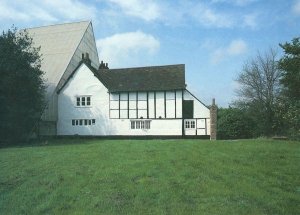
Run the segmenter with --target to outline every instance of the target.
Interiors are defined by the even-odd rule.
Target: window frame
[[[130,130],[150,130],[151,128],[151,120],[130,120]]]
[[[75,96],[75,107],[82,108],[87,108],[92,107],[92,96],[90,95],[82,95],[78,96]]]
[[[186,119],[184,123],[184,128],[187,129],[196,129],[196,120],[194,119]]]
[[[190,128],[196,128],[195,124],[196,126],[196,124],[194,120],[191,120],[190,123]]]
[[[74,126],[92,126],[96,124],[96,119],[71,119],[71,125]]]

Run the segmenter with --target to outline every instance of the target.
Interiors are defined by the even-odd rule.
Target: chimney
[[[210,140],[216,140],[217,138],[217,105],[215,103],[215,98],[212,99],[212,104],[210,108]]]
[[[102,69],[109,69],[108,64],[109,63],[104,63],[102,60],[99,66],[99,70]]]
[[[82,53],[82,61],[84,61],[87,65],[91,66],[91,61],[89,57],[89,54],[87,53],[83,54],[85,53]]]

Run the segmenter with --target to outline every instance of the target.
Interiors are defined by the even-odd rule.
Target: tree
[[[300,89],[299,91],[300,83],[300,38],[294,38],[291,43],[280,44],[280,46],[284,51],[285,54],[283,58],[280,59],[279,63],[279,67],[282,71],[283,73],[281,80],[280,80],[283,85],[285,88],[285,92],[287,96],[291,99],[296,100],[300,100]]]
[[[247,115],[245,111],[242,110],[237,108],[233,108],[229,107],[230,108],[220,108],[218,111],[218,130],[217,128],[218,134],[218,139],[241,139],[252,138],[253,136],[253,130],[254,124],[251,118]]]
[[[41,57],[39,53],[39,48],[34,48],[32,38],[31,39],[26,31],[17,31],[17,29],[13,27],[0,35],[0,104],[0,129],[1,131],[0,142],[14,142],[26,139],[41,116],[44,104],[44,93],[45,89],[42,77],[43,73],[40,69],[41,65]]]
[[[276,102],[279,95],[280,89],[280,82],[279,84],[280,74],[281,74],[277,64],[276,57],[276,53],[272,48],[269,51],[263,54],[263,55],[259,53],[255,58],[245,63],[242,71],[237,78],[237,82],[239,83],[240,87],[237,91],[239,99],[235,104],[239,107],[241,107],[246,110],[256,124],[256,136],[265,135],[269,136],[275,133],[273,128],[275,116],[274,106]]]
[[[293,138],[300,138],[300,37],[292,39],[292,43],[279,44],[284,51],[285,55],[279,60],[279,67],[282,71],[282,76],[281,80],[280,80],[284,87],[281,97],[280,104],[281,115],[287,131],[287,134]]]

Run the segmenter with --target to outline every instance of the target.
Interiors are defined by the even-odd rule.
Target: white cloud
[[[0,7],[0,17],[2,20],[25,21],[35,21],[52,22],[60,20],[69,20],[88,19],[95,18],[97,13],[97,9],[93,6],[83,3],[77,0],[46,0],[42,1],[36,0],[29,1],[17,0],[12,1],[6,0],[2,0]]]
[[[201,26],[208,28],[228,28],[233,26],[236,24],[233,16],[230,14],[222,11],[222,12],[214,8],[210,5],[202,2],[181,1],[177,4],[169,4],[165,3],[160,5],[162,13],[161,18],[166,24],[177,25],[181,25],[183,24],[188,25],[196,23]]]
[[[38,20],[50,22],[56,21],[59,19],[57,18],[56,18],[54,14],[51,14],[47,12],[45,8],[34,5],[31,5],[30,10],[30,12],[27,13],[29,14],[31,21],[32,19],[36,19]],[[29,11],[29,9],[27,10]]]
[[[239,39],[237,40],[233,40],[230,44],[227,49],[228,53],[228,54],[233,55],[238,55],[246,52],[247,48],[247,46],[245,42],[243,40]]]
[[[152,35],[146,34],[140,31],[134,31],[136,32],[131,32],[116,34],[106,38],[97,40],[97,46],[99,53],[100,59],[106,62],[115,67],[118,66],[125,67],[123,66],[128,66],[128,62],[132,63],[137,60],[149,57],[154,54],[158,50],[160,46],[160,42],[155,38]]]
[[[292,11],[297,15],[300,15],[300,0],[296,0],[293,5],[292,7]]]
[[[182,23],[189,24],[192,22],[196,22],[202,26],[207,27],[226,28],[231,27],[236,23],[232,15],[215,9],[211,5],[201,2],[185,1],[171,2],[161,1],[157,2],[152,0],[148,1],[132,0],[102,0],[111,3],[111,8],[114,12],[116,10],[115,5],[122,9],[120,10],[119,18],[125,15],[135,17],[147,21],[160,21],[165,24],[178,26],[184,24]]]
[[[238,39],[230,42],[230,43],[228,46],[219,48],[214,51],[211,56],[211,61],[213,64],[217,64],[226,58],[243,54],[244,53],[247,51],[247,46],[246,42],[240,39]]]
[[[249,27],[253,29],[255,29],[256,28],[258,24],[257,23],[257,14],[248,14],[243,17],[244,25],[245,27]]]
[[[147,21],[152,21],[158,19],[160,16],[160,10],[159,5],[152,1],[127,0],[108,0],[111,2],[118,5],[122,9],[125,14],[136,17],[140,18]]]
[[[233,22],[230,16],[229,15],[217,12],[201,4],[198,4],[192,11],[192,16],[199,22],[204,26],[209,27],[220,27],[218,28],[227,27],[231,27],[233,24]]]
[[[78,19],[88,19],[95,18],[97,13],[97,9],[93,6],[89,5],[86,3],[81,3],[80,1],[76,0],[45,0],[45,6],[49,7],[57,12],[61,16],[71,20]]]
[[[10,6],[9,5],[7,2],[3,1],[0,5],[0,19],[5,20],[29,20],[30,18],[30,16],[26,13],[20,11]]]
[[[258,0],[212,0],[213,3],[227,3],[239,6],[245,6],[254,2]]]

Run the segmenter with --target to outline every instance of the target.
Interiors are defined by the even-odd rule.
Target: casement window
[[[74,126],[82,126],[95,125],[95,119],[72,119],[71,123],[73,127]]]
[[[140,129],[145,130],[146,128],[146,130],[150,129],[150,122],[152,121],[148,120],[132,120],[131,123],[131,129]]]
[[[91,96],[79,96],[77,97],[76,98],[76,106],[79,107],[84,107],[91,106]]]
[[[190,121],[185,121],[185,128],[190,128]]]
[[[195,128],[195,120],[185,120],[185,128]]]
[[[195,128],[195,121],[191,121],[191,128]]]

